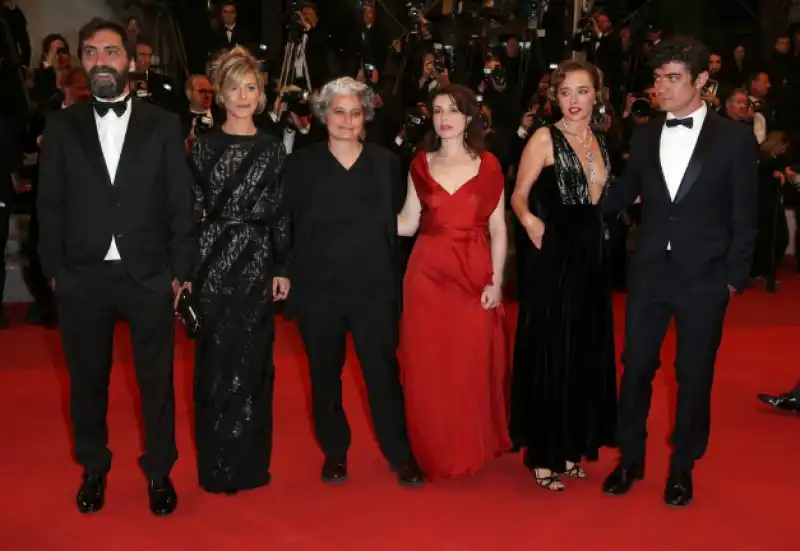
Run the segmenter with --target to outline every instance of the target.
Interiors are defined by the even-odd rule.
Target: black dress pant
[[[3,300],[6,278],[6,269],[5,252],[10,232],[10,215],[11,209],[9,204],[4,206],[0,206],[0,313],[2,313]]]
[[[320,297],[298,304],[297,321],[308,359],[312,390],[312,405],[316,436],[326,457],[344,459],[349,449],[351,434],[342,403],[342,372],[345,361],[346,333],[351,333],[366,385],[373,424],[383,454],[392,465],[407,460],[412,456],[406,428],[404,402],[397,357],[398,335],[398,309],[396,300],[363,298],[347,299]]]
[[[28,228],[28,238],[27,247],[28,267],[26,271],[26,283],[36,305],[40,310],[43,315],[52,314],[55,308],[53,293],[49,283],[44,275],[38,251],[39,237],[39,230],[38,217],[35,209],[31,216]]]
[[[644,462],[647,419],[651,401],[653,379],[660,364],[660,351],[671,317],[676,319],[677,345],[675,365],[678,388],[676,420],[671,440],[674,449],[671,461],[671,470],[679,472],[691,472],[695,461],[703,456],[707,448],[710,430],[710,402],[715,362],[722,335],[724,318],[730,296],[722,269],[707,278],[687,278],[669,253],[665,253],[663,261],[632,274],[629,284],[630,292],[627,303],[625,347],[622,358],[625,367],[621,381],[618,414],[617,437],[624,466]]]
[[[129,323],[136,375],[141,397],[145,442],[145,452],[140,459],[140,465],[149,479],[168,475],[176,459],[174,386],[173,381],[174,335],[171,282],[156,290],[144,287],[131,279],[121,262],[106,262],[89,270],[56,278],[55,288],[60,316],[60,328],[70,379],[70,405],[74,434],[76,458],[88,474],[103,475],[111,469],[111,455],[108,444],[107,410],[115,324],[118,318],[125,318]]]

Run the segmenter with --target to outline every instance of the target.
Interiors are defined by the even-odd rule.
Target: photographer
[[[481,98],[481,105],[489,108],[495,142],[501,142],[505,145],[510,145],[515,130],[518,124],[519,110],[519,104],[513,87],[509,86],[505,69],[498,57],[489,54],[485,61],[483,71],[483,79],[478,83],[476,92]],[[508,167],[504,164],[504,168]]]
[[[440,88],[449,85],[449,77],[447,69],[437,57],[436,53],[432,51],[427,51],[422,54],[420,70],[416,71],[411,77],[411,82],[407,84],[408,88],[407,92],[405,96],[407,104],[427,103],[431,93]]]
[[[308,93],[295,86],[288,86],[279,91],[279,95],[273,104],[272,109],[255,117],[255,123],[260,130],[273,135],[281,140],[288,154],[289,154],[316,141],[316,131],[312,136],[312,118],[308,101],[309,97]]]
[[[186,137],[186,148],[188,154],[195,139],[199,135],[212,129],[215,125],[215,117],[213,111],[213,88],[208,78],[204,75],[193,75],[186,81],[185,92],[189,105],[188,110],[183,110],[180,115],[182,135]]]
[[[63,76],[70,66],[71,59],[69,46],[65,38],[59,34],[49,34],[42,40],[42,52],[39,67],[33,72],[33,88],[31,94],[31,99],[40,108],[60,105],[63,100],[61,89]]]
[[[135,46],[135,71],[131,72],[131,89],[135,96],[169,111],[178,112],[176,91],[173,81],[167,76],[151,70],[154,48],[150,41],[140,36],[137,40]]]
[[[579,29],[573,40],[573,51],[585,52],[587,61],[599,67],[603,73],[603,81],[610,91],[610,101],[612,105],[620,106],[622,97],[620,97],[623,84],[622,71],[623,60],[621,40],[617,32],[613,30],[610,17],[602,11],[598,11],[593,14],[582,19],[578,25]]]

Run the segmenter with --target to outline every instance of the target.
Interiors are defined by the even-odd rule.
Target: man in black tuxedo
[[[748,283],[757,227],[757,150],[752,132],[747,126],[723,118],[707,108],[700,95],[708,79],[708,49],[692,38],[678,37],[658,44],[651,62],[655,75],[655,87],[666,118],[658,118],[635,128],[631,142],[630,159],[623,177],[610,186],[602,208],[607,213],[617,212],[641,196],[642,219],[630,272],[626,319],[626,341],[622,358],[625,365],[620,392],[617,437],[621,453],[620,463],[605,481],[604,492],[618,495],[627,493],[634,481],[643,478],[647,419],[650,406],[653,377],[660,364],[660,349],[670,320],[674,315],[677,333],[676,376],[678,384],[677,412],[672,442],[674,448],[664,499],[669,506],[683,507],[693,501],[692,468],[706,451],[710,429],[710,398],[715,360],[721,339],[724,317],[731,294],[742,291]]]
[[[83,514],[97,511],[103,507],[107,473],[111,465],[106,419],[115,321],[120,316],[129,321],[136,373],[141,395],[146,450],[139,462],[148,479],[150,509],[156,516],[172,513],[178,500],[168,474],[177,458],[174,430],[174,395],[173,380],[174,332],[173,297],[188,285],[196,255],[190,176],[185,159],[178,117],[130,96],[127,75],[129,56],[124,44],[125,30],[116,23],[95,19],[79,31],[79,53],[94,99],[50,114],[42,140],[37,203],[41,233],[39,248],[43,269],[55,290],[63,345],[70,377],[70,402],[77,461],[85,468],[77,499],[78,508]]]

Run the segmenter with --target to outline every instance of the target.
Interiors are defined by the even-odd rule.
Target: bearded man
[[[95,19],[79,31],[79,53],[93,99],[50,114],[42,140],[37,204],[40,228],[39,251],[44,272],[55,292],[64,351],[70,378],[70,403],[76,458],[85,471],[76,501],[80,513],[100,511],[105,501],[106,477],[111,465],[106,418],[115,322],[120,317],[129,322],[136,374],[141,395],[145,450],[139,462],[148,480],[149,507],[156,516],[170,514],[177,505],[177,497],[169,475],[177,456],[174,429],[173,345],[174,331],[174,297],[188,285],[196,255],[190,181],[178,117],[130,97],[127,74],[130,58],[124,42],[125,30],[116,23]]]

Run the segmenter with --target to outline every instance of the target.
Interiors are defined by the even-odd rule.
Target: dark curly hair
[[[480,109],[476,95],[471,89],[461,85],[450,85],[438,89],[431,94],[429,105],[430,114],[433,114],[433,103],[437,97],[446,96],[452,99],[460,113],[468,118],[469,122],[464,131],[464,140],[467,150],[475,156],[485,150],[484,127],[480,115]],[[439,151],[442,141],[436,133],[435,128],[431,128],[426,134],[422,142],[423,151],[430,152]]]
[[[708,48],[701,42],[691,36],[677,36],[662,41],[656,46],[649,62],[650,68],[657,69],[668,63],[682,63],[690,74],[693,82],[702,73],[708,71],[710,54]]]

